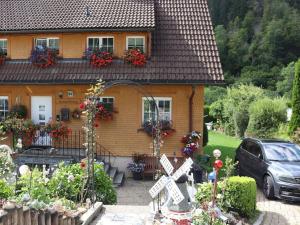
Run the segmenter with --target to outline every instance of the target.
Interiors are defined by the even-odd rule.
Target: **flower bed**
[[[140,49],[128,49],[130,50],[126,51],[124,59],[126,63],[130,64],[137,67],[143,67],[146,63],[146,58],[145,54],[142,53]]]

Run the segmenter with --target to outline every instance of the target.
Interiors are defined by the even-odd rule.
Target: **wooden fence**
[[[80,220],[81,213],[76,213],[71,215],[67,215],[61,212],[56,211],[51,209],[41,210],[37,210],[31,209],[27,207],[12,205],[4,205],[3,209],[0,209],[0,225],[79,225],[83,223]]]

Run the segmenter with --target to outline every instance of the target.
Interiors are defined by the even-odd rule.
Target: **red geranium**
[[[145,54],[142,53],[140,49],[131,49],[127,51],[125,55],[125,62],[126,62],[135,66],[140,67],[144,66],[146,63],[146,58]]]
[[[85,104],[84,103],[80,103],[79,107],[81,108],[79,109],[85,109]]]

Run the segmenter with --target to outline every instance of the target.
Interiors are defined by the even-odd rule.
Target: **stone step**
[[[114,188],[115,187],[119,187],[123,185],[125,178],[125,173],[123,172],[118,172],[115,177],[113,181]]]
[[[118,168],[116,167],[111,167],[108,173],[111,179],[114,180],[115,177],[118,171]]]

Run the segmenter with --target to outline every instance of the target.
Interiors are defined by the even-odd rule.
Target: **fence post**
[[[52,211],[51,214],[51,225],[59,225],[58,217],[58,213],[56,211]]]
[[[18,223],[16,224],[20,225],[23,225],[24,224],[23,217],[23,207],[22,206],[18,206],[16,207],[17,213],[17,219]]]
[[[23,222],[25,222],[21,225],[31,225],[31,215],[29,207],[23,207]]]
[[[39,213],[38,216],[38,225],[45,225],[45,214],[43,210],[39,210],[38,213]]]
[[[3,210],[0,210],[0,225],[8,225],[7,216],[8,213]]]
[[[31,225],[38,225],[38,212],[35,210],[30,210],[31,218]]]

